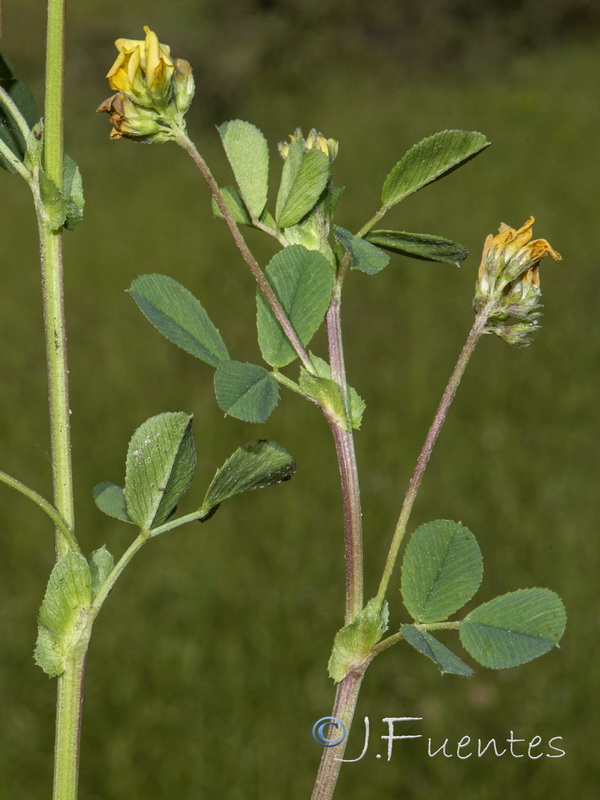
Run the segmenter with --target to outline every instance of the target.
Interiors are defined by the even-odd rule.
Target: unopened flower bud
[[[279,143],[278,148],[281,155],[284,160],[287,158],[291,144],[298,140],[302,141],[305,150],[316,149],[322,152],[329,158],[331,162],[337,157],[339,145],[337,141],[333,139],[327,139],[313,128],[305,139],[301,128],[297,128],[294,133],[289,135],[290,142],[283,142]]]
[[[191,65],[185,59],[176,59],[174,63],[175,65],[174,82],[175,100],[177,108],[182,114],[186,113],[190,106],[195,92],[195,85]]]
[[[485,243],[477,280],[474,308],[478,313],[488,306],[487,332],[494,333],[515,346],[529,345],[529,335],[538,328],[542,310],[539,270],[540,260],[550,254],[554,260],[560,260],[561,256],[543,239],[532,240],[533,216],[517,231],[502,222],[496,236],[488,236]]]

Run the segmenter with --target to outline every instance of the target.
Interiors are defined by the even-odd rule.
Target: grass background
[[[479,602],[520,586],[550,586],[564,597],[570,622],[561,649],[521,668],[497,673],[480,668],[472,680],[440,676],[431,663],[400,645],[381,656],[367,673],[356,719],[371,717],[373,746],[363,760],[344,768],[337,793],[345,800],[398,796],[498,798],[595,797],[599,778],[595,744],[599,730],[597,543],[599,297],[598,254],[598,20],[591,2],[513,2],[500,14],[494,3],[483,3],[470,16],[467,2],[449,4],[330,2],[138,2],[89,1],[70,7],[66,146],[85,174],[86,219],[65,242],[78,532],[86,552],[105,544],[117,555],[129,544],[132,530],[98,514],[91,500],[91,487],[102,480],[122,481],[127,442],[136,425],[162,410],[192,411],[200,464],[186,512],[230,452],[243,442],[264,435],[282,442],[298,459],[298,476],[289,484],[226,504],[207,526],[192,526],[155,541],[138,556],[115,589],[96,624],[88,661],[82,751],[81,798],[105,800],[219,797],[244,800],[308,797],[320,754],[309,733],[314,720],[329,713],[333,690],[324,668],[343,613],[342,535],[335,460],[328,430],[312,407],[287,394],[266,427],[224,419],[213,398],[211,369],[171,346],[149,327],[124,291],[137,274],[159,270],[173,276],[200,296],[237,359],[255,360],[253,287],[190,162],[174,147],[109,142],[107,120],[92,113],[107,92],[103,76],[113,60],[112,39],[136,36],[147,23],[194,65],[198,89],[188,126],[221,181],[231,181],[213,125],[237,116],[258,123],[273,144],[300,124],[341,140],[335,182],[347,186],[337,221],[355,229],[377,208],[380,185],[391,166],[417,140],[445,127],[481,130],[496,143],[472,164],[410,199],[388,216],[389,227],[438,233],[465,243],[473,253],[462,269],[398,259],[379,277],[352,275],[344,305],[349,377],[369,405],[357,443],[364,507],[367,591],[374,592],[408,476],[441,392],[471,323],[474,275],[483,238],[503,220],[516,227],[534,213],[537,231],[563,254],[562,264],[543,263],[544,326],[532,348],[519,352],[490,337],[480,344],[434,455],[413,515],[413,526],[434,518],[460,519],[477,534],[487,567]],[[0,488],[2,515],[0,578],[1,797],[30,799],[50,795],[55,687],[32,663],[35,617],[53,559],[52,533],[44,516],[8,488]],[[49,496],[51,492],[36,233],[27,190],[14,176],[1,174],[0,467]],[[391,763],[375,758],[385,716],[423,716],[413,732],[455,745],[462,738],[523,738],[563,736],[564,758],[428,758],[425,741],[398,743]],[[24,0],[5,10],[3,48],[41,100],[43,17],[38,2]],[[248,236],[263,261],[273,250],[258,237]],[[348,755],[359,754],[363,732],[358,725]],[[402,618],[398,594],[391,593],[393,620]]]

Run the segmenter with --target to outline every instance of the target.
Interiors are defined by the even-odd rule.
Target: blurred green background
[[[368,671],[356,717],[371,719],[373,745],[362,761],[344,766],[337,796],[346,800],[392,797],[539,798],[596,797],[599,775],[598,566],[598,223],[600,105],[598,99],[600,12],[593,0],[486,2],[315,0],[175,0],[171,5],[153,0],[91,0],[71,4],[68,35],[67,148],[83,169],[87,203],[85,221],[66,237],[66,269],[78,531],[86,552],[104,544],[119,555],[131,540],[131,529],[100,515],[90,499],[94,483],[122,480],[128,438],[144,419],[166,409],[193,412],[200,467],[184,512],[201,496],[215,469],[240,443],[265,435],[286,445],[298,460],[298,475],[290,484],[233,500],[207,525],[193,525],[150,543],[125,573],[97,621],[88,660],[81,765],[81,799],[108,800],[218,797],[227,800],[307,799],[321,752],[309,734],[314,721],[329,713],[334,690],[324,668],[343,613],[342,531],[336,465],[329,431],[313,407],[288,394],[265,427],[224,419],[213,398],[211,369],[167,343],[148,325],[124,291],[138,273],[157,271],[172,275],[201,297],[237,359],[255,360],[253,284],[220,222],[212,218],[206,191],[188,159],[173,146],[146,147],[108,140],[108,120],[93,113],[108,92],[104,76],[113,60],[115,37],[138,38],[145,23],[194,67],[198,87],[188,126],[222,182],[232,181],[213,125],[237,116],[255,122],[275,144],[300,124],[341,140],[335,182],[347,186],[337,221],[355,230],[377,209],[380,186],[389,169],[412,143],[444,127],[482,130],[495,144],[473,163],[406,201],[386,219],[386,227],[437,233],[465,243],[473,254],[462,268],[396,259],[379,277],[352,274],[344,306],[349,376],[369,405],[357,443],[364,507],[367,589],[374,592],[406,483],[438,399],[470,325],[474,276],[483,240],[502,220],[516,227],[535,214],[535,231],[562,253],[563,263],[543,263],[544,326],[532,348],[518,352],[490,336],[479,346],[437,447],[413,515],[413,526],[434,518],[461,519],[479,538],[487,569],[478,602],[520,586],[550,586],[564,597],[570,620],[561,648],[521,668],[498,673],[479,668],[471,680],[439,675],[432,663],[401,645],[380,656]],[[53,559],[52,531],[40,511],[1,486],[2,517],[0,602],[2,721],[0,728],[0,795],[27,800],[50,796],[55,687],[32,663],[35,617]],[[0,467],[50,496],[50,468],[36,232],[27,189],[15,176],[1,174]],[[44,22],[41,2],[5,3],[2,47],[41,102]],[[564,759],[427,757],[426,741],[457,743],[463,736],[504,741],[511,733],[522,739],[563,737]],[[398,743],[390,763],[375,758],[388,716],[422,716],[413,730],[426,738]],[[248,239],[264,262],[273,248],[250,233]],[[364,732],[358,724],[347,757],[359,754]],[[393,620],[402,619],[398,593],[391,592]]]

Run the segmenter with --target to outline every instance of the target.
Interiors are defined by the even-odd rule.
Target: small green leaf
[[[223,501],[243,492],[269,487],[289,480],[296,472],[296,463],[288,451],[276,442],[264,440],[255,440],[237,449],[217,471],[208,489],[201,508],[209,517]]]
[[[350,413],[352,420],[352,427],[355,429],[360,429],[364,412],[366,408],[366,404],[353,387],[347,386],[350,409]],[[331,379],[331,367],[327,362],[314,354],[310,352],[311,361],[317,375],[322,378]],[[301,382],[302,380],[302,369],[301,371]]]
[[[185,288],[172,278],[158,274],[151,274],[138,277],[132,283],[129,292],[148,320],[169,340],[187,352],[214,367],[229,359],[227,348],[219,332],[198,300]]]
[[[371,275],[379,272],[389,264],[390,260],[390,256],[377,247],[361,238],[354,235],[350,232],[338,226],[335,229],[335,236],[337,240],[341,242],[350,255],[351,261],[351,267]]]
[[[452,521],[440,520],[421,525],[413,534],[406,549],[402,566],[401,589],[404,602],[413,619],[423,622],[433,622],[442,621],[466,604],[473,596],[480,585],[483,571],[482,556],[474,536],[466,527]]]
[[[322,323],[330,303],[334,280],[333,271],[327,259],[321,254],[299,245],[291,245],[278,252],[270,262],[265,271],[265,276],[302,343],[306,345]],[[261,292],[257,290],[257,320],[259,344],[264,360],[272,366],[281,367],[293,361],[297,356]]]
[[[467,677],[471,677],[474,673],[472,669],[463,661],[444,645],[432,636],[429,632],[421,630],[412,625],[402,625],[400,630],[405,640],[417,650],[432,660],[438,667],[443,674],[447,673]]]
[[[279,388],[277,382],[267,370],[260,366],[231,360],[222,363],[216,371],[214,381],[216,397],[219,406],[225,413],[237,418],[249,422],[260,423],[266,421],[276,406],[279,398]]]
[[[436,262],[454,264],[458,266],[467,258],[468,254],[467,248],[456,242],[435,235],[385,230],[379,230],[368,233],[366,237],[370,242],[386,249],[412,258]]]
[[[225,186],[220,188],[220,192],[227,210],[236,223],[251,226],[252,220],[237,188],[233,186]],[[214,198],[212,200],[212,210],[214,215],[222,219],[223,216]]]
[[[411,148],[389,173],[384,184],[381,197],[383,205],[388,209],[406,197],[451,172],[474,157],[491,144],[484,135],[478,132],[471,132],[455,130],[440,132],[422,140]]]
[[[66,218],[64,222],[64,227],[68,230],[73,230],[78,223],[82,220],[85,200],[84,199],[81,173],[77,164],[69,155],[65,153],[64,158],[63,194],[66,201]]]
[[[35,662],[51,677],[60,676],[64,671],[67,658],[83,639],[85,644],[87,613],[92,600],[92,581],[89,567],[86,558],[69,550],[56,564],[51,573],[44,598],[38,615],[38,635],[35,653]]]
[[[275,215],[277,223],[282,229],[296,224],[314,208],[327,185],[330,174],[330,165],[329,158],[319,150],[313,149],[305,150],[303,141],[299,139],[291,144],[283,167],[281,183],[277,198]]]
[[[122,488],[110,482],[104,482],[95,486],[93,490],[93,497],[96,504],[100,511],[107,515],[121,520],[130,524],[134,524],[127,514],[127,506],[124,492]]]
[[[21,113],[30,129],[34,126],[38,118],[35,102],[31,93],[25,84],[15,79],[12,68],[8,60],[4,55],[0,53],[0,86],[6,91]],[[0,138],[20,161],[24,161],[27,145],[26,140],[10,112],[0,100]],[[0,155],[0,166],[11,173],[15,171],[8,161]]]
[[[136,430],[129,445],[126,464],[125,495],[128,515],[141,530],[148,531],[163,524],[173,513],[179,501],[188,489],[196,469],[196,454],[191,430],[192,416],[183,412],[162,413],[149,419]]]
[[[244,202],[252,218],[259,219],[267,202],[269,158],[267,141],[261,131],[253,124],[239,120],[222,123],[218,128],[223,145],[232,168]]]
[[[365,660],[370,658],[372,649],[381,639],[388,626],[388,606],[386,602],[381,609],[377,610],[374,600],[370,600],[365,607],[355,618],[351,623],[338,631],[335,637],[332,653],[328,665],[328,671],[331,678],[338,684],[352,669],[362,666]]]
[[[542,588],[519,590],[505,594],[479,606],[467,615],[460,627],[460,639],[467,652],[482,665],[494,669],[510,668],[527,662],[547,652],[561,640],[566,624],[566,612],[560,597],[551,590]]]
[[[88,559],[89,570],[90,568],[92,596],[95,597],[114,567],[114,559],[111,553],[107,550],[106,546],[102,546],[101,548],[92,552]]]

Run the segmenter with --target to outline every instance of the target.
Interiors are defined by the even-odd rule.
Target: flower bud
[[[182,114],[186,113],[190,106],[195,92],[195,85],[191,65],[185,59],[176,59],[175,62],[174,84],[175,100],[177,108]]]
[[[327,139],[319,132],[316,129],[312,128],[308,136],[305,139],[301,128],[297,128],[294,133],[289,135],[290,142],[283,142],[279,143],[278,148],[281,155],[285,161],[289,152],[289,146],[298,140],[301,140],[305,150],[317,149],[324,153],[332,162],[337,157],[339,146],[337,141],[333,139]]]
[[[501,222],[497,236],[488,236],[484,246],[473,305],[476,312],[489,308],[486,331],[498,335],[513,346],[526,346],[529,342],[529,335],[538,328],[542,310],[539,270],[540,261],[547,255],[559,261],[561,257],[545,239],[531,240],[534,220],[532,216],[520,229],[516,230]]]

